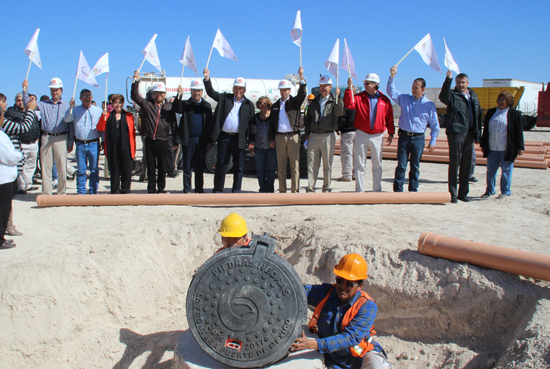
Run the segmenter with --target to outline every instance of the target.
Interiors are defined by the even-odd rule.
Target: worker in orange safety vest
[[[304,333],[301,338],[297,339],[291,347],[291,351],[298,351],[306,349],[315,349],[324,354],[326,368],[387,369],[392,366],[381,346],[372,339],[377,334],[374,330],[374,322],[377,311],[377,307],[374,301],[366,292],[362,291],[367,274],[367,263],[360,254],[346,254],[333,269],[336,276],[335,284],[305,285],[308,304],[315,307],[314,313],[309,325],[311,331],[318,334],[319,338],[315,339],[307,338]]]

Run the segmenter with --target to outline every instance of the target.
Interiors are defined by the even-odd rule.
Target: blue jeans
[[[255,159],[256,173],[258,178],[258,182],[260,187],[259,192],[264,193],[274,193],[274,182],[276,177],[277,163],[277,155],[275,149],[257,149],[257,147],[254,151],[255,155]]]
[[[394,184],[393,186],[394,192],[403,192],[404,182],[408,159],[410,154],[409,186],[408,187],[409,192],[418,192],[419,168],[420,162],[425,144],[425,134],[415,136],[399,135],[398,140],[397,165],[395,172]]]
[[[75,151],[77,163],[77,194],[86,194],[87,169],[90,171],[89,186],[88,193],[97,194],[99,179],[98,161],[99,157],[99,141],[88,143],[82,143],[76,142],[76,151]]]
[[[511,185],[513,166],[513,162],[504,160],[505,156],[505,151],[489,151],[487,159],[487,181],[486,194],[495,194],[496,177],[499,166],[501,170],[500,189],[502,194],[511,195]]]

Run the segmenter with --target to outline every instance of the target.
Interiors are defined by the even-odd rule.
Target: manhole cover
[[[221,363],[240,368],[250,368],[264,366],[275,362],[286,356],[290,347],[296,338],[300,336],[306,319],[307,309],[306,297],[302,282],[294,269],[285,259],[274,253],[276,241],[264,236],[254,236],[248,247],[236,247],[217,253],[199,268],[190,285],[187,298],[187,318],[190,329],[199,345],[211,356]]]

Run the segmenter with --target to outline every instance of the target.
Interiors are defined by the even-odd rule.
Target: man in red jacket
[[[353,89],[353,83],[351,78],[348,79],[348,87],[345,92],[344,100],[345,108],[348,109],[356,110],[355,120],[354,125],[357,129],[356,134],[354,152],[354,171],[356,179],[356,192],[365,192],[364,183],[365,169],[368,149],[370,148],[373,177],[373,192],[381,192],[382,166],[382,149],[383,133],[387,130],[389,135],[386,142],[387,146],[391,144],[395,131],[392,104],[388,97],[378,91],[379,87],[380,79],[378,75],[374,73],[370,73],[365,77],[364,84],[366,90],[352,97],[351,87]]]

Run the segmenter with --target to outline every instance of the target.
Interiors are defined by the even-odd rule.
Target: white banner
[[[37,43],[37,39],[40,31],[40,29],[37,29],[25,49],[25,53],[33,63],[39,67],[42,70],[42,66]]]
[[[301,20],[301,13],[298,9],[291,33],[291,38],[294,43],[298,46],[301,46],[302,25]]]
[[[78,67],[77,74],[77,78],[95,87],[99,88],[99,86],[81,50],[80,54]]]
[[[231,47],[222,34],[218,28],[213,45],[213,47],[217,49],[221,57],[228,58],[233,60],[238,61],[238,59],[233,51]]]
[[[194,71],[197,76],[198,74],[194,54],[189,39],[189,35],[186,41],[184,49],[180,58],[179,62],[186,66],[190,68]]]
[[[359,80],[356,74],[354,62],[352,55],[347,44],[347,42],[345,38],[344,40],[345,46],[342,61],[341,68],[349,72],[352,78],[353,78],[358,81],[360,81]]]
[[[326,61],[325,62],[325,66],[330,73],[334,76],[337,77],[339,61],[339,39],[337,39]]]
[[[162,72],[160,61],[158,57],[158,55],[155,42],[157,35],[156,33],[152,38],[146,46],[142,53],[147,61],[149,61],[153,66],[159,70],[159,72]]]
[[[92,73],[94,77],[104,73],[107,73],[107,78],[110,72],[109,67],[109,62],[108,53],[106,53],[98,60],[92,69]]]
[[[444,37],[445,51],[445,59],[444,63],[448,70],[452,70],[456,72],[458,74],[460,74],[460,70],[451,53],[447,46],[445,38]]]
[[[435,50],[430,34],[428,33],[415,47],[415,49],[420,55],[426,64],[435,70],[442,74]]]

